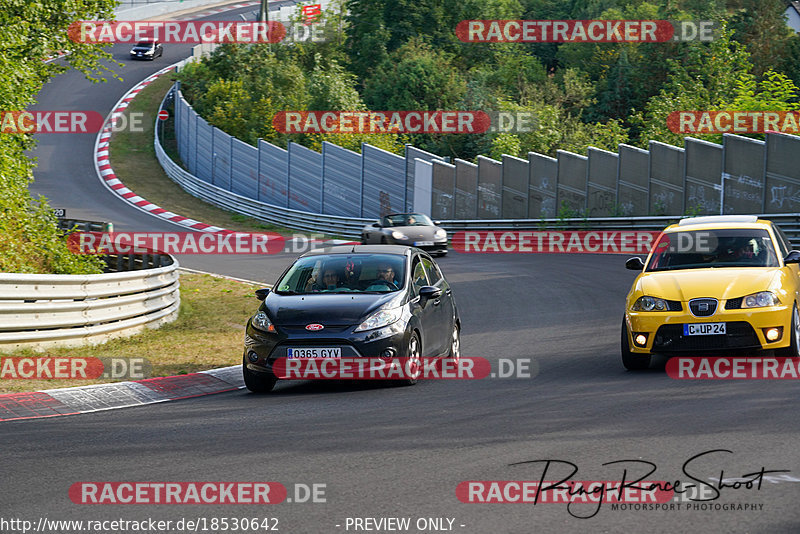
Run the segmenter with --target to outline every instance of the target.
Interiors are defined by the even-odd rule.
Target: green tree
[[[422,110],[453,109],[466,91],[466,84],[460,73],[453,67],[450,57],[419,40],[413,39],[393,53],[379,66],[374,75],[366,81],[365,100],[371,109],[402,110]]]
[[[4,81],[0,86],[0,111],[24,110],[34,103],[40,87],[55,75],[68,69],[57,62],[44,63],[44,58],[57,51],[69,52],[67,62],[93,80],[101,79],[108,70],[100,60],[112,58],[101,46],[75,42],[69,39],[68,27],[75,20],[99,20],[113,18],[113,0],[53,0],[46,2],[28,2],[20,0],[0,0],[0,78]],[[56,222],[42,196],[34,201],[28,190],[34,164],[24,153],[34,147],[33,139],[27,134],[0,134],[0,232],[4,237],[0,247],[0,272],[83,273],[99,272],[101,263],[97,257],[79,256],[70,253],[56,226]]]
[[[752,72],[759,76],[769,70],[774,69],[781,71],[788,70],[792,71],[798,68],[794,65],[800,58],[794,54],[795,49],[791,42],[800,40],[786,23],[784,14],[787,2],[780,0],[738,0],[739,8],[731,20],[730,26],[734,31],[734,38],[745,46],[751,56]]]
[[[642,111],[638,112],[633,119],[638,131],[638,145],[645,146],[650,139],[680,146],[683,146],[683,135],[670,131],[667,124],[667,118],[673,111],[692,110],[711,110],[724,109],[738,97],[743,80],[749,79],[752,65],[749,60],[749,55],[741,45],[731,39],[732,31],[723,26],[717,39],[707,44],[690,42],[687,53],[683,58],[668,60],[669,81],[659,93],[650,99]]]

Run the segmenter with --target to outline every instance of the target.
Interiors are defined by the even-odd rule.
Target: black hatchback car
[[[161,57],[163,54],[163,45],[157,41],[151,40],[144,40],[136,43],[130,51],[130,57],[133,59],[146,59],[153,60],[157,57]]]
[[[272,289],[259,289],[255,294],[264,301],[247,323],[244,347],[243,374],[247,388],[255,392],[267,392],[273,389],[278,379],[273,371],[276,361],[282,358],[406,358],[417,361],[421,358],[460,358],[460,320],[451,288],[431,256],[417,248],[392,245],[345,245],[315,250],[302,255],[285,271]],[[417,379],[406,377],[401,382],[411,386]]]

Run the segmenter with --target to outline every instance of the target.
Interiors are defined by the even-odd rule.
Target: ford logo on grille
[[[315,323],[313,323],[306,326],[305,329],[311,331],[316,331],[321,330],[325,327],[321,324]]]

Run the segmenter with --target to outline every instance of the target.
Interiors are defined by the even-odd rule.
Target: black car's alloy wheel
[[[621,334],[621,354],[624,367],[628,370],[641,370],[649,368],[651,360],[651,354],[644,354],[634,353],[630,351],[630,347],[628,339],[628,333],[625,319],[623,318]]]
[[[243,359],[243,377],[247,389],[255,393],[266,393],[271,391],[277,382],[277,378],[270,372],[258,372],[252,371],[247,368],[247,361],[245,356]]]
[[[461,356],[460,347],[460,333],[458,325],[454,325],[453,330],[450,349],[449,356],[453,361],[458,362]]]
[[[408,374],[408,378],[397,381],[399,385],[413,385],[417,383],[419,374],[422,372],[421,351],[419,338],[416,332],[413,331],[409,339],[406,355],[407,359],[404,365],[404,372]]]

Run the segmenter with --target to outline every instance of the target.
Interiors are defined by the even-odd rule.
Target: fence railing
[[[178,261],[170,256],[146,257],[111,256],[106,260],[110,267],[123,271],[87,275],[24,274],[0,273],[0,350],[5,351],[23,348],[43,349],[54,346],[75,346],[100,343],[114,337],[128,336],[147,328],[154,328],[177,318],[180,301],[179,288]],[[154,261],[162,263],[162,267],[144,268],[153,265]],[[123,270],[132,266],[138,270]]]
[[[689,201],[707,199],[697,214],[714,214],[723,204],[726,193],[736,212],[757,213],[776,222],[796,245],[800,246],[800,213],[772,213],[764,207],[800,209],[800,163],[794,166],[777,155],[790,152],[800,157],[800,137],[781,134],[768,134],[766,142],[726,134],[724,146],[687,138],[687,148],[680,148],[651,142],[651,152],[621,144],[619,154],[591,149],[587,158],[564,152],[557,159],[531,153],[527,161],[509,157],[500,162],[479,156],[477,164],[457,160],[452,164],[411,146],[407,146],[404,196],[415,200],[407,208],[431,213],[448,232],[474,230],[590,228],[660,230],[682,216],[554,217],[560,189],[569,194],[568,177],[575,178],[569,171],[571,162],[578,166],[578,176],[586,176],[586,191],[598,197],[614,189],[610,176],[615,172],[617,200],[624,193],[645,199],[649,207],[652,193],[656,200],[665,199],[664,205],[681,213]],[[258,196],[235,193],[231,181],[214,184],[199,178],[170,159],[161,146],[156,127],[155,148],[158,159],[168,176],[191,194],[222,208],[294,229],[358,238],[362,227],[375,218],[337,216],[279,206],[259,200]],[[548,203],[550,217],[491,218],[492,213],[501,214],[507,212],[502,206],[525,194],[523,184],[528,184],[527,214],[533,201]],[[710,167],[690,165],[685,169],[687,149],[701,159],[710,158]],[[681,188],[673,178],[677,172],[693,196],[675,200],[676,191]],[[262,173],[261,156],[257,156],[255,190],[259,192]],[[229,160],[225,163],[228,174],[243,163]],[[705,184],[719,197],[704,197]],[[712,184],[716,170],[720,170],[718,187]],[[197,146],[187,152],[197,158]],[[473,211],[486,218],[467,217]],[[650,176],[652,184],[642,180],[642,175]],[[475,192],[468,191],[470,184],[478,186]],[[440,217],[442,212],[461,217]],[[717,166],[716,155],[724,158]],[[557,181],[560,172],[566,181]],[[755,181],[750,175],[764,176]],[[765,196],[769,185],[771,197]],[[686,169],[693,174],[684,176]],[[175,97],[176,106],[182,103]]]

